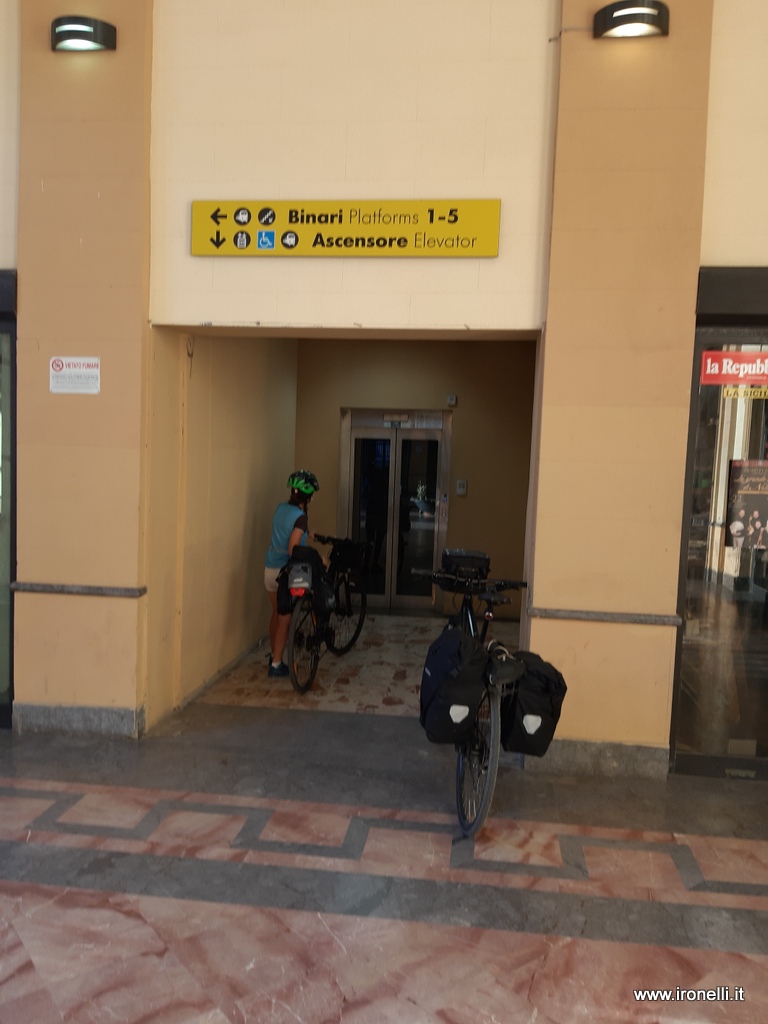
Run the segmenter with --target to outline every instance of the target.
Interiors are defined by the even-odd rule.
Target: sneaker
[[[268,673],[268,677],[287,677],[289,674],[288,666],[282,663],[277,667],[270,663]]]

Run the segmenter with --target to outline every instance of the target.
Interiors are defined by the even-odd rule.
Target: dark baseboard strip
[[[15,733],[48,733],[52,734],[108,737],[113,738],[117,737],[137,739],[143,736],[146,729],[145,707],[136,709],[95,707],[36,705],[15,701],[13,707],[12,727]]]
[[[725,756],[689,753],[677,753],[674,758],[672,770],[678,774],[723,778],[732,778],[748,780],[768,780],[768,758],[764,756],[744,757]]]
[[[33,583],[28,583],[17,581],[10,584],[10,590],[19,593],[31,593],[127,598],[137,599],[147,594],[147,586],[135,587],[120,587]]]
[[[562,609],[551,609],[531,607],[526,611],[531,618],[543,618],[625,624],[658,625],[664,626],[679,627],[682,623],[681,617],[677,615],[662,615],[635,613],[625,613]]]
[[[544,758],[525,756],[523,765],[526,772],[539,775],[577,775],[581,776],[639,778],[663,780],[668,776],[670,755],[668,747],[652,747],[643,745],[561,739],[555,737]],[[506,761],[510,764],[510,754]],[[521,755],[511,755],[512,759]]]

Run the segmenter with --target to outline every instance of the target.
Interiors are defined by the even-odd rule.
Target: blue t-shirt
[[[265,567],[274,569],[281,568],[289,561],[288,543],[292,532],[297,527],[303,530],[301,544],[307,544],[308,517],[306,513],[301,507],[284,501],[277,508],[273,516],[270,546],[266,554]]]

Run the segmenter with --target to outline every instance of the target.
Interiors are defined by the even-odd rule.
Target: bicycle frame
[[[500,758],[501,696],[515,683],[519,672],[499,669],[497,664],[486,669],[484,695],[470,736],[456,745],[457,758],[456,773],[456,804],[460,828],[465,837],[474,836],[482,826],[490,810]],[[453,571],[440,570],[426,571],[415,569],[411,573],[428,576],[443,590],[462,595],[461,606],[450,620],[450,624],[484,645],[495,604],[507,603],[510,599],[502,594],[503,590],[518,589],[527,585],[522,581],[487,579],[487,558],[480,553],[480,557]],[[478,612],[475,608],[474,598],[486,603],[482,625],[478,628]],[[501,647],[495,656],[504,658],[506,651]]]
[[[289,674],[294,690],[304,694],[311,686],[325,647],[335,655],[347,654],[359,637],[365,617],[367,604],[364,584],[353,567],[333,562],[336,545],[351,545],[351,540],[316,535],[315,540],[332,545],[331,565],[318,570],[318,578],[300,577],[290,588],[293,605],[287,643]],[[325,588],[330,588],[333,594],[326,599]]]
[[[494,619],[493,610],[493,604],[508,603],[509,599],[501,596],[495,600],[489,600],[490,595],[484,595],[479,599],[485,599],[486,607],[482,615],[482,624],[478,627],[478,618],[481,612],[475,608],[474,597],[471,593],[465,593],[458,613],[451,618],[454,624],[464,632],[480,642],[484,643],[490,623]]]

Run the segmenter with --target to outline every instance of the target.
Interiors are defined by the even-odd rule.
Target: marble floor
[[[532,1024],[732,1022],[754,1023],[768,1019],[768,782],[671,776],[664,780],[573,777],[527,771],[514,756],[504,754],[491,817],[475,841],[460,838],[453,808],[453,751],[428,744],[418,724],[418,686],[425,648],[442,625],[436,619],[370,616],[358,646],[344,658],[323,657],[315,687],[302,698],[284,680],[268,680],[265,652],[259,649],[141,741],[0,732],[0,1024],[192,1024]],[[513,644],[514,625],[499,624],[496,633]]]
[[[297,694],[286,679],[269,679],[265,671],[267,647],[261,646],[207,690],[199,699],[206,704],[279,709],[316,710],[388,715],[410,718],[418,714],[421,673],[426,649],[442,627],[445,620],[429,616],[397,616],[372,613],[367,616],[360,639],[348,654],[338,658],[325,650],[312,689],[305,694]],[[516,622],[494,620],[493,636],[516,650],[519,630]]]

